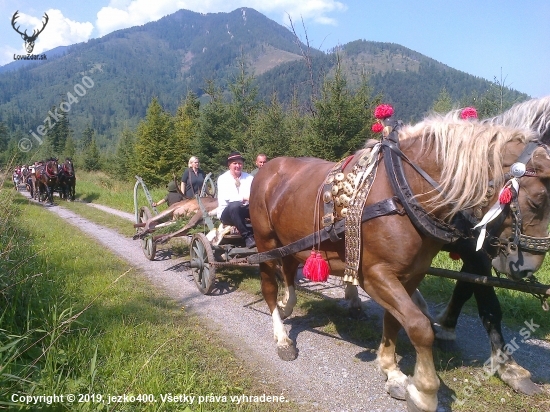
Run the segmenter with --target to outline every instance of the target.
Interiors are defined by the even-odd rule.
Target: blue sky
[[[288,14],[293,19],[303,42],[305,38],[301,22],[303,18],[311,46],[324,50],[358,39],[397,43],[457,69],[492,81],[495,77],[506,85],[535,97],[550,96],[550,23],[550,0],[401,0],[385,1],[357,0],[239,0],[88,0],[84,1],[52,0],[0,0],[0,66],[13,61],[13,54],[25,54],[21,38],[12,28],[11,19],[15,11],[19,11],[18,24],[30,34],[35,27],[41,27],[41,18],[46,11],[50,22],[38,38],[33,53],[38,54],[57,46],[68,45],[99,37],[118,29],[139,25],[155,20],[183,8],[202,13],[231,11],[241,7],[253,8],[282,25],[288,26]]]

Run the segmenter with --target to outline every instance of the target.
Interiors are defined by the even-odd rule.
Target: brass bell
[[[345,218],[347,215],[348,209],[346,208],[342,208],[341,212],[340,210],[340,215]]]
[[[338,194],[339,188],[337,185],[333,185],[331,189],[332,195],[335,196]]]
[[[332,201],[333,199],[332,193],[329,191],[325,191],[323,195],[323,201],[326,203],[328,203]]]

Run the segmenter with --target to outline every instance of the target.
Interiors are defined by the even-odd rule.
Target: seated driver
[[[249,200],[251,184],[253,180],[253,176],[242,171],[244,164],[244,159],[239,152],[235,152],[230,153],[227,159],[228,170],[219,177],[217,181],[218,195],[218,203],[217,216],[224,225],[228,225],[235,226],[245,241],[247,248],[252,248],[256,246],[253,234],[250,228],[246,224],[246,219],[250,218],[249,207]]]

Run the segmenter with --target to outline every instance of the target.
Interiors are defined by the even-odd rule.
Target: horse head
[[[47,161],[46,161],[44,170],[46,174],[50,178],[55,178],[58,176],[59,170],[57,159],[53,158],[51,158]]]
[[[499,253],[492,261],[493,268],[513,279],[530,278],[539,269],[543,262],[546,253],[550,248],[550,238],[548,234],[548,227],[550,223],[550,157],[547,146],[531,142],[522,147],[516,144],[510,143],[503,160],[505,167],[510,169],[505,175],[508,179],[500,193],[496,203],[505,215],[503,228],[498,238],[491,241],[498,246]],[[527,154],[526,158],[522,160],[522,154],[529,150],[533,152]]]
[[[415,159],[438,183],[430,189],[418,187],[415,191],[426,209],[445,220],[460,213],[470,216],[470,221],[476,221],[475,228],[479,230],[477,248],[485,247],[487,252],[492,255],[494,269],[515,280],[531,276],[542,264],[545,254],[550,248],[550,239],[547,228],[550,222],[550,157],[546,146],[539,141],[540,134],[533,130],[475,121],[458,121],[450,114],[442,118],[435,115],[418,125],[405,127],[405,135],[422,136],[421,150],[416,153]]]
[[[71,159],[67,158],[66,158],[64,162],[61,166],[61,170],[65,176],[66,175],[68,177],[73,177],[74,175],[74,167]]]

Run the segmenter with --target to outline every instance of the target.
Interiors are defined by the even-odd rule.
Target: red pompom
[[[374,112],[375,117],[378,119],[383,119],[388,118],[392,116],[394,111],[392,106],[391,106],[387,104],[384,104],[377,106]]]
[[[459,254],[455,252],[451,252],[450,251],[449,256],[452,260],[460,260],[461,258],[460,254]]]
[[[469,118],[478,118],[477,111],[474,107],[467,107],[463,109],[460,115],[461,118],[465,120]]]
[[[330,273],[330,269],[328,264],[323,258],[320,252],[312,251],[310,257],[307,258],[304,266],[302,271],[305,277],[312,281],[317,282],[324,282],[327,280]]]
[[[302,272],[304,275],[305,277],[306,273],[311,273],[311,266],[314,264],[315,260],[316,254],[315,250],[312,250],[309,257],[307,258],[303,267]]]
[[[384,128],[384,127],[381,123],[377,122],[378,123],[373,124],[372,129],[373,132],[378,133],[382,132]]]
[[[502,191],[499,196],[499,202],[502,204],[508,204],[511,202],[512,196],[512,192],[509,186],[506,186]]]

